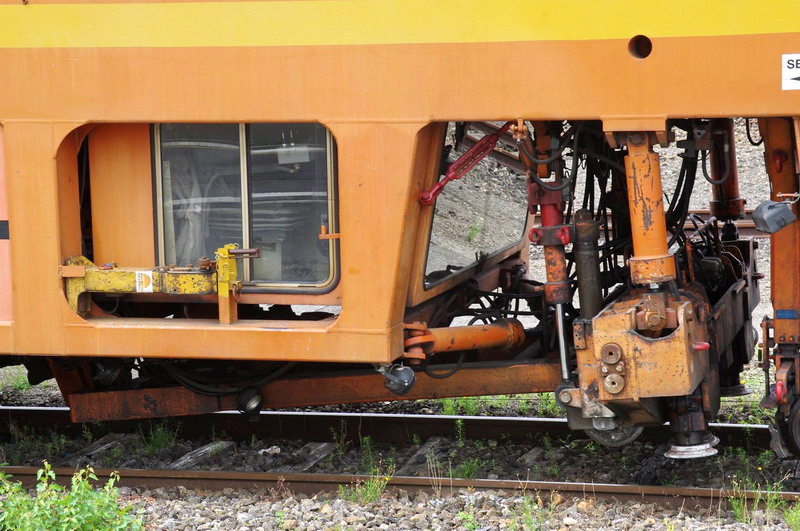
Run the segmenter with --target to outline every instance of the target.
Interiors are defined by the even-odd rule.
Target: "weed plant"
[[[56,456],[66,449],[69,443],[67,436],[59,432],[54,428],[49,428],[40,433],[28,426],[20,426],[12,422],[9,426],[11,441],[0,446],[3,454],[12,464],[19,464],[25,461],[31,456],[42,456],[51,457]]]
[[[483,227],[483,219],[477,218],[472,221],[465,237],[467,242],[471,242],[475,240],[479,236],[482,231]]]
[[[547,528],[547,519],[552,513],[554,506],[546,507],[540,495],[537,492],[535,495],[529,494],[525,494],[519,511],[515,513],[515,517],[508,529],[511,531],[519,531],[523,530],[528,531],[536,531]]]
[[[11,387],[16,390],[20,391],[24,391],[29,389],[33,386],[29,382],[27,374],[27,370],[20,366],[14,368],[14,373],[11,378]]]
[[[342,419],[338,429],[331,426],[330,430],[333,440],[336,446],[335,450],[331,455],[332,458],[342,460],[347,453],[350,442],[347,437],[347,429],[346,422]]]
[[[444,476],[444,469],[442,465],[435,456],[434,452],[431,450],[426,451],[426,460],[427,468],[433,492],[437,498],[441,497],[442,488]]]
[[[539,403],[539,414],[544,417],[561,417],[565,414],[562,409],[558,404],[554,393],[538,393]]]
[[[460,448],[464,448],[466,443],[465,434],[465,430],[464,421],[461,419],[455,419],[455,429],[456,447]]]
[[[795,504],[794,506],[784,508],[783,511],[784,518],[787,525],[792,531],[800,531],[800,505]]]
[[[166,419],[159,423],[150,423],[148,427],[147,434],[140,426],[139,431],[139,435],[142,442],[142,450],[145,455],[154,455],[162,449],[171,447],[175,444],[180,427],[179,424],[172,428]]]
[[[374,452],[374,444],[370,436],[365,436],[360,439],[361,455],[361,468],[371,472],[376,468]]]
[[[461,521],[463,527],[468,531],[476,531],[482,527],[476,518],[473,506],[468,506],[465,511],[458,512],[458,516]]]
[[[770,471],[775,469],[775,455],[769,451],[763,451],[755,458],[749,455],[744,447],[727,447],[722,456],[718,457],[718,463],[727,479],[726,489],[729,495],[729,502],[736,521],[748,525],[754,525],[754,514],[757,508],[762,508],[769,524],[776,515],[782,511],[786,514],[787,509],[786,503],[779,496],[784,478],[770,478]]]
[[[442,399],[441,398],[442,412],[443,415],[453,416],[458,415],[458,411],[455,399],[451,398],[446,398]]]
[[[486,465],[486,462],[476,457],[472,457],[467,459],[456,467],[455,474],[456,477],[467,479],[474,479],[480,469]]]
[[[360,480],[355,483],[348,486],[340,485],[338,489],[340,498],[350,502],[365,505],[376,502],[381,496],[385,490],[395,471],[393,467],[385,467],[377,466],[365,480]]]
[[[131,506],[119,506],[119,493],[115,485],[119,478],[116,473],[112,474],[107,483],[99,489],[93,488],[89,481],[98,481],[91,468],[80,470],[73,475],[69,489],[63,487],[55,482],[56,477],[49,463],[45,462],[44,467],[37,472],[37,482],[35,495],[30,495],[19,482],[11,482],[8,476],[0,473],[0,530],[36,531],[57,529],[74,530],[91,530],[95,529],[116,530],[143,529],[142,521],[134,516]]]
[[[748,525],[754,525],[754,512],[761,506],[767,519],[767,524],[771,523],[771,519],[785,508],[785,502],[780,498],[779,494],[782,489],[780,482],[771,484],[764,484],[758,483],[748,478],[739,478],[733,477],[727,490],[730,494],[729,501],[736,521]],[[752,498],[748,497],[748,492],[754,493]]]

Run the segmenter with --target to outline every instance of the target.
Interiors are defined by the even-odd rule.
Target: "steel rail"
[[[416,477],[396,476],[389,479],[389,487],[413,492],[422,491],[448,494],[460,489],[499,490],[522,492],[558,492],[565,495],[619,500],[620,501],[634,500],[642,502],[689,507],[692,503],[696,507],[712,507],[731,497],[763,500],[766,493],[759,491],[731,491],[715,488],[649,486],[644,485],[531,481],[524,479],[454,479],[439,477]],[[313,474],[309,473],[291,474],[220,471],[119,469],[120,480],[116,485],[134,488],[169,488],[181,486],[189,489],[220,490],[227,488],[256,489],[271,489],[288,494],[313,494],[338,490],[339,485],[347,485],[367,481],[371,477],[361,475]],[[3,472],[12,476],[12,481],[20,481],[26,488],[35,485],[38,467],[3,467]],[[67,485],[74,472],[73,468],[54,468],[57,482]],[[788,501],[797,501],[800,497],[800,492],[769,492],[772,498]],[[105,482],[115,470],[103,468],[93,470],[99,481]]]
[[[330,440],[332,430],[340,431],[343,427],[348,436],[359,438],[367,435],[380,442],[401,443],[411,442],[415,436],[425,439],[434,436],[452,436],[455,432],[457,420],[466,438],[524,440],[534,433],[565,435],[572,433],[564,418],[428,415],[416,414],[358,413],[303,411],[261,411],[256,422],[236,411],[225,411],[217,413],[173,418],[180,422],[181,436],[200,436],[210,434],[212,427],[216,433],[224,432],[236,439],[243,440],[253,435],[276,438]],[[24,407],[0,406],[0,433],[7,431],[12,423],[44,427],[58,426],[79,433],[80,425],[71,423],[68,407]],[[742,443],[769,449],[770,434],[766,425],[746,424],[712,423],[711,430],[725,444],[737,445]],[[666,442],[673,436],[667,425],[646,427],[643,438],[655,442]],[[110,426],[114,431],[132,433],[145,421],[111,421]]]

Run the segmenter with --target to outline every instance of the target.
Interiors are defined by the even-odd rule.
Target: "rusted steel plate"
[[[88,422],[124,419],[170,417],[192,414],[209,413],[233,407],[232,399],[223,400],[223,398],[197,394],[183,387],[160,388],[120,391],[80,393],[72,394],[68,396],[71,409],[71,417],[74,422]]]
[[[262,388],[265,406],[271,408],[285,408],[361,402],[370,402],[468,396],[546,392],[554,390],[560,382],[560,366],[556,363],[524,362],[479,362],[465,365],[448,379],[433,379],[422,372],[416,372],[417,380],[413,388],[402,396],[394,395],[385,388],[383,376],[373,371],[330,376],[300,377],[271,382]],[[213,397],[196,394],[182,386],[150,389],[73,394],[69,396],[73,422],[82,422],[189,415],[208,413],[236,407],[234,397]],[[453,367],[449,365],[436,366],[437,371],[447,371]]]

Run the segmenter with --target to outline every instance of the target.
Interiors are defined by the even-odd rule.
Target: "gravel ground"
[[[148,527],[171,530],[186,529],[229,529],[252,530],[292,529],[313,530],[410,529],[433,530],[454,529],[467,531],[505,529],[511,530],[534,529],[568,530],[573,529],[640,530],[705,530],[788,529],[780,515],[755,511],[747,523],[736,523],[733,512],[717,506],[701,511],[690,511],[634,502],[618,503],[594,499],[590,497],[566,499],[559,494],[541,495],[535,492],[493,491],[472,492],[465,490],[434,496],[422,492],[412,495],[400,489],[386,494],[380,500],[362,505],[323,494],[311,497],[228,489],[221,491],[193,491],[179,488],[137,491],[123,490],[124,498],[142,511]]]

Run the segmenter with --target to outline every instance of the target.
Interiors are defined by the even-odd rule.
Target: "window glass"
[[[196,263],[203,256],[214,258],[215,250],[229,243],[243,244],[241,197],[241,174],[239,134],[239,126],[235,124],[165,124],[160,126],[162,195],[163,207],[163,242],[166,264],[188,265]]]
[[[242,279],[252,284],[321,287],[328,284],[333,277],[334,240],[319,238],[322,225],[330,232],[336,232],[329,211],[333,193],[333,182],[331,177],[333,141],[327,130],[319,124],[163,124],[157,127],[160,149],[160,171],[163,217],[161,240],[166,264],[191,265],[204,255],[213,258],[217,248],[234,242],[244,248],[260,248],[261,258],[245,260],[239,269]]]
[[[448,183],[436,201],[425,274],[425,286],[430,286],[474,264],[483,257],[493,254],[519,242],[523,236],[527,217],[527,202],[526,175],[502,165],[490,156],[482,160],[462,178]],[[457,141],[455,125],[451,123],[446,136],[439,178],[444,176],[449,166],[461,156],[474,142],[483,136],[481,132],[467,129],[466,134]]]
[[[253,282],[321,284],[330,278],[330,240],[320,240],[320,226],[329,227],[328,133],[320,124],[254,124],[249,127],[249,147],[250,247],[261,248],[261,258],[251,260]]]

